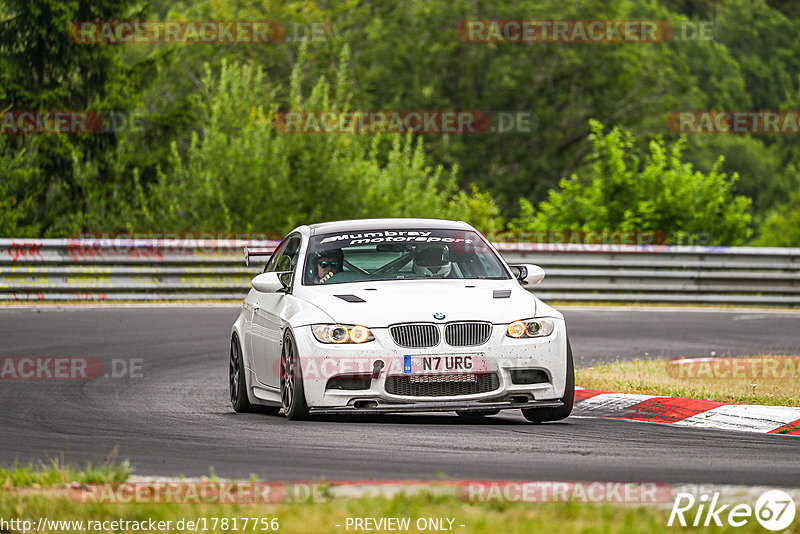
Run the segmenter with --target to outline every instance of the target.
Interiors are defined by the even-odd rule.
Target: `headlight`
[[[312,325],[312,331],[316,339],[322,343],[331,343],[336,344],[353,343],[358,344],[374,340],[374,337],[370,330],[363,326],[357,325],[342,325],[336,324],[334,325]]]
[[[506,335],[513,338],[529,338],[544,337],[549,335],[553,332],[555,325],[554,321],[549,319],[526,319],[512,322],[507,329]]]

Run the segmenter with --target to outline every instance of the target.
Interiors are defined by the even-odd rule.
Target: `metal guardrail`
[[[516,243],[497,243],[496,247],[509,263],[535,263],[545,268],[548,277],[534,290],[538,296],[549,300],[592,301],[753,304],[791,306],[800,305],[800,249],[733,247],[677,247],[646,245],[591,245]],[[0,239],[0,301],[98,300],[168,300],[241,299],[249,288],[249,280],[262,269],[262,263],[245,267],[241,247],[275,248],[277,241],[199,240]]]

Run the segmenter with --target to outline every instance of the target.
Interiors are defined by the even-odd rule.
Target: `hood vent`
[[[357,296],[350,294],[346,294],[344,295],[334,295],[334,296],[351,303],[361,303],[366,302],[366,301]]]

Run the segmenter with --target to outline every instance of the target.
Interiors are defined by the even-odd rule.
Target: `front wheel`
[[[281,354],[280,381],[281,400],[285,416],[290,420],[304,420],[309,418],[309,410],[305,399],[300,358],[291,332],[287,331],[285,335]]]
[[[575,382],[573,357],[571,347],[568,339],[567,341],[567,368],[566,385],[564,395],[562,399],[563,406],[556,408],[530,408],[521,410],[524,417],[529,421],[537,423],[562,420],[568,417],[571,413],[574,403]]]
[[[250,412],[255,411],[253,406],[249,401],[247,393],[247,387],[245,375],[246,373],[238,337],[234,334],[231,339],[231,343],[229,363],[229,387],[230,401],[235,412]]]

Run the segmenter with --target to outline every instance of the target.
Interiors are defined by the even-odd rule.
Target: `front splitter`
[[[377,403],[377,405],[358,406],[352,405],[340,407],[315,407],[309,408],[309,413],[314,414],[369,414],[392,413],[438,412],[459,411],[482,411],[498,409],[558,408],[564,405],[560,400],[544,401],[512,402],[508,401],[486,402],[469,401],[465,402],[420,402],[397,404],[383,404],[374,399],[359,399],[356,403]]]

